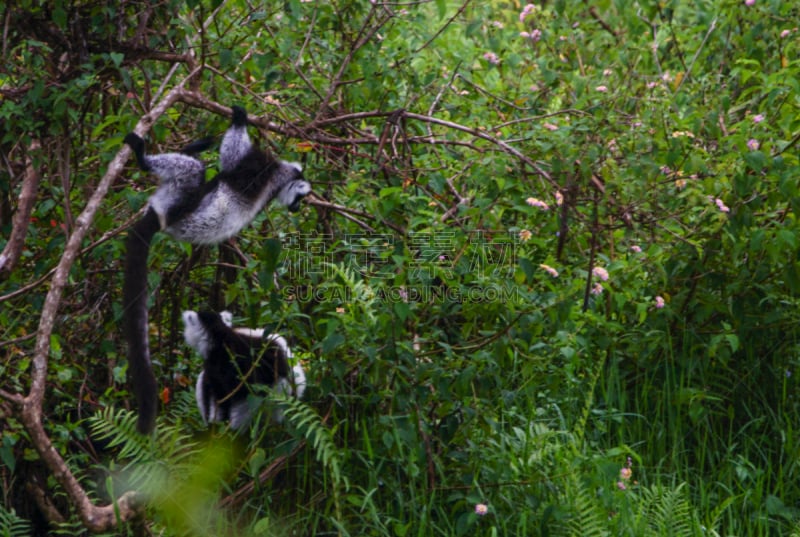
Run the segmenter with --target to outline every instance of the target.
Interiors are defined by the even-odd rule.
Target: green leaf
[[[779,239],[783,244],[787,246],[793,250],[797,248],[797,239],[796,234],[791,231],[787,229],[780,229],[777,233]]]
[[[116,68],[120,67],[125,57],[123,53],[114,52],[110,52],[109,56],[113,63]]]

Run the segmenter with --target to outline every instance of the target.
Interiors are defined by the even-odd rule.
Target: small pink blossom
[[[487,60],[490,64],[497,65],[501,62],[500,58],[493,52],[488,52],[484,53],[483,58]]]
[[[632,245],[629,250],[635,253],[640,253],[642,252],[642,248],[640,246],[636,245]]]
[[[551,123],[545,122],[542,126],[548,130],[553,131],[558,130],[558,126],[556,125]]]
[[[759,149],[760,145],[759,141],[755,139],[751,139],[749,140],[748,140],[746,145],[751,151],[755,151]]]
[[[488,508],[487,504],[479,503],[475,505],[475,514],[479,516],[483,516],[487,514],[488,512]]]
[[[526,198],[526,203],[531,206],[538,208],[544,211],[549,210],[548,204],[538,199],[533,197]]]
[[[786,38],[791,34],[791,30],[787,29],[784,29],[780,34],[781,39],[782,38]]]
[[[595,90],[599,92],[607,92],[608,90],[607,86],[603,85],[600,85],[596,87]]]
[[[556,201],[556,205],[560,207],[561,206],[562,206],[564,201],[564,197],[562,193],[559,191],[555,191],[554,196]]]
[[[686,179],[680,178],[681,179],[676,179],[674,183],[676,188],[679,190],[681,190],[686,187],[687,183]]]
[[[761,122],[765,119],[765,116],[762,114],[759,114],[752,116],[752,121],[757,124]]]
[[[605,268],[601,267],[594,267],[592,270],[592,274],[596,277],[603,281],[607,281],[609,278],[609,274],[607,270]]]
[[[755,0],[745,0],[744,3],[747,7],[752,6],[755,4]]]
[[[536,6],[532,4],[529,4],[525,5],[522,11],[519,16],[519,18],[520,22],[524,22],[525,18],[530,14],[536,9]]]
[[[559,276],[559,272],[554,268],[548,265],[544,264],[540,264],[539,267],[549,273],[554,278]]]
[[[665,306],[665,302],[662,296],[656,296],[654,299],[655,303],[655,307],[659,309],[663,308]]]
[[[519,232],[519,237],[522,242],[527,242],[532,236],[532,232],[526,229],[524,229]]]
[[[620,469],[620,479],[617,483],[618,490],[626,490],[627,488],[626,483],[631,480],[632,474],[632,461],[631,457],[627,457],[626,465]]]
[[[708,199],[716,204],[718,208],[721,212],[727,213],[731,210],[725,205],[724,201],[719,198],[716,198],[712,196],[708,196]]]
[[[591,292],[591,294],[596,296],[600,295],[603,291],[604,290],[603,286],[599,283],[596,283],[592,288],[590,292]]]
[[[520,32],[520,36],[524,38],[529,39],[534,42],[538,42],[541,38],[542,33],[540,29],[535,29],[530,32],[525,32],[527,31]]]

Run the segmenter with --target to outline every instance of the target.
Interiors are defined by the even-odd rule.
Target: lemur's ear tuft
[[[137,163],[143,171],[150,171],[150,169],[146,162],[145,153],[145,142],[141,137],[134,133],[130,133],[125,136],[124,141],[131,149],[136,157]]]
[[[195,325],[199,323],[199,317],[197,312],[191,310],[187,310],[182,312],[182,316],[183,322],[185,326],[190,326]]]

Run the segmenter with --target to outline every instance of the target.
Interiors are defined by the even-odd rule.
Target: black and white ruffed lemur
[[[158,231],[163,231],[177,240],[199,245],[217,244],[233,236],[250,223],[266,205],[275,199],[293,212],[298,211],[302,200],[312,189],[304,178],[300,164],[278,160],[253,145],[247,132],[247,113],[243,108],[234,106],[232,110],[232,123],[223,136],[220,149],[220,172],[210,181],[205,181],[205,165],[193,155],[208,147],[211,141],[201,141],[190,145],[181,152],[152,155],[146,155],[144,140],[134,133],[128,134],[123,141],[134,151],[139,168],[155,175],[161,180],[157,190],[149,199],[145,214],[128,232],[123,291],[124,333],[128,346],[128,366],[139,413],[137,427],[143,435],[153,432],[158,408],[157,385],[149,354],[147,296],[147,261],[151,240]]]
[[[277,334],[269,333],[262,329],[232,328],[232,315],[228,312],[218,313],[183,311],[184,339],[204,359],[203,368],[196,382],[196,402],[205,424],[228,421],[232,429],[239,430],[246,426],[252,418],[253,410],[247,398],[253,386],[262,385],[285,394],[302,398],[306,385],[306,376],[300,363],[292,365],[293,355],[285,338]],[[274,410],[272,419],[280,423],[283,418],[281,410]]]

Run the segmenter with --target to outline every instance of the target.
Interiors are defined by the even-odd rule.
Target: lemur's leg
[[[129,145],[135,154],[139,166],[143,171],[148,171],[159,177],[162,183],[180,191],[184,191],[199,187],[205,180],[205,167],[203,162],[192,156],[182,153],[169,153],[154,155],[146,155],[144,140],[134,133],[130,133],[125,138],[125,143]]]
[[[232,107],[232,120],[231,125],[224,135],[221,143],[220,152],[220,163],[222,171],[229,171],[235,168],[242,159],[250,150],[252,146],[247,130],[247,114],[244,108],[236,106]]]
[[[208,392],[205,381],[205,372],[201,370],[196,382],[196,403],[202,418],[205,425],[207,425],[212,421],[213,401],[210,400],[212,396]]]

